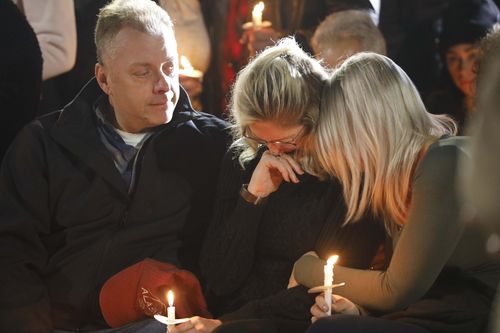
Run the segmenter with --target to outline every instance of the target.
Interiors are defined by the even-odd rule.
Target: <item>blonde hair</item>
[[[314,126],[318,117],[322,86],[328,76],[318,61],[306,54],[298,45],[293,38],[284,38],[275,45],[266,49],[252,60],[238,74],[232,91],[231,108],[231,118],[233,125],[234,146],[240,149],[239,161],[242,166],[255,156],[258,147],[246,140],[243,136],[248,130],[248,126],[257,121],[273,121],[285,126],[304,125],[303,135],[307,136]]]
[[[316,29],[311,40],[311,44],[315,52],[319,53],[326,49],[335,47],[335,45],[344,40],[352,40],[358,42],[363,51],[368,51],[386,55],[386,45],[384,37],[373,21],[369,13],[365,10],[346,10],[331,14],[324,19]]]
[[[94,40],[96,45],[97,59],[100,64],[103,64],[103,55],[106,54],[113,56],[115,51],[113,40],[120,31],[125,27],[129,27],[152,36],[160,36],[167,31],[171,31],[173,36],[173,24],[168,14],[164,10],[151,0],[114,0],[100,10],[95,30]]]
[[[448,116],[434,115],[427,112],[416,88],[403,70],[387,57],[373,53],[359,53],[348,59],[332,76],[324,88],[320,114],[313,148],[316,152],[317,163],[315,168],[316,174],[324,177],[331,176],[337,177],[342,184],[347,211],[344,223],[359,220],[364,214],[369,213],[384,220],[388,232],[392,233],[397,224],[404,224],[406,219],[411,188],[413,169],[423,146],[429,140],[456,133],[456,125]]]

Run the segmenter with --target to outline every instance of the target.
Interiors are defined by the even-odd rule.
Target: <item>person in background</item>
[[[42,85],[42,96],[39,115],[46,114],[62,108],[74,98],[85,84],[94,76],[96,57],[96,53],[94,41],[94,30],[100,8],[107,4],[110,0],[81,0],[77,1],[73,0],[73,3],[75,11],[77,36],[76,62],[72,69],[68,72],[44,81]]]
[[[202,277],[205,283],[208,306],[217,319],[213,320],[196,317],[177,327],[179,332],[209,332],[215,328],[215,332],[303,332],[309,325],[309,308],[314,300],[304,287],[287,288],[294,262],[305,251],[314,250],[326,256],[324,245],[336,244],[332,251],[337,251],[343,264],[350,267],[368,268],[384,236],[383,228],[368,217],[358,224],[341,227],[344,206],[338,181],[321,181],[308,173],[308,159],[302,152],[310,137],[310,132],[318,118],[321,88],[327,75],[319,62],[306,54],[292,38],[287,38],[258,54],[237,76],[231,106],[234,128],[234,142],[224,159],[218,190],[214,217],[205,238],[201,261]]]
[[[386,47],[384,38],[381,33],[373,22],[369,12],[365,10],[345,10],[347,11],[338,12],[331,14],[317,27],[311,40],[311,44],[315,55],[318,59],[322,59],[325,66],[329,68],[334,68],[350,56],[356,53],[364,51],[369,51],[384,55],[386,55]]]
[[[486,247],[489,252],[496,252],[500,245],[500,212],[498,202],[500,195],[500,180],[498,171],[500,167],[500,161],[497,153],[500,146],[500,134],[499,130],[500,122],[500,78],[498,74],[500,70],[500,26],[497,25],[480,43],[482,54],[477,79],[477,97],[475,101],[476,108],[480,111],[467,128],[467,134],[471,136],[471,158],[462,160],[461,184],[462,193],[468,205],[486,232],[490,235],[486,243],[481,245]],[[500,332],[500,296],[497,289],[497,294],[492,311],[490,330],[493,333]]]
[[[437,114],[449,114],[458,122],[459,133],[463,133],[466,123],[475,113],[474,100],[476,93],[476,75],[480,51],[478,43],[500,19],[500,12],[492,0],[457,0],[450,4],[449,8],[444,12],[442,31],[439,38],[439,48],[444,64],[443,84],[434,93],[430,95],[427,101],[430,112]]]
[[[71,70],[75,64],[77,43],[76,31],[75,14],[73,0],[12,0],[26,16],[28,21],[35,32],[41,49],[43,60],[43,80],[46,80]]]
[[[0,45],[2,45],[2,52],[0,52],[0,107],[2,118],[0,122],[0,162],[8,148],[20,129],[35,118],[39,106],[42,76],[42,58],[40,48],[35,33],[26,18],[11,0],[0,0]]]
[[[500,42],[500,24],[480,42],[481,54],[477,84],[478,93],[475,102],[475,107],[480,111],[477,116],[477,120],[472,121],[467,132],[471,137],[471,159],[464,160],[464,170],[463,174],[468,184],[463,188],[464,194],[479,215],[478,220],[487,225],[494,226],[491,230],[498,233],[500,229],[496,224],[499,219],[500,213],[497,199],[500,195],[495,192],[500,189],[497,185],[498,181],[496,154],[492,154],[495,149],[498,138],[498,120],[499,114],[498,107],[500,107],[498,74]]]
[[[178,53],[171,20],[166,12],[150,0],[114,0],[100,11],[95,33],[98,62],[95,66],[95,76],[65,109],[39,118],[25,127],[20,133],[5,156],[0,171],[0,262],[3,268],[0,277],[0,332],[38,333],[96,331],[108,328],[99,307],[99,292],[105,281],[123,269],[148,258],[167,263],[198,273],[198,259],[203,238],[211,215],[220,163],[227,148],[227,123],[213,116],[194,111],[178,80]],[[139,332],[139,328],[127,327],[126,332]],[[157,328],[165,328],[158,321]]]
[[[461,213],[463,203],[456,184],[458,161],[467,154],[467,138],[454,136],[455,124],[448,116],[431,114],[427,112],[416,88],[401,68],[388,58],[374,53],[359,53],[346,60],[334,73],[325,88],[312,152],[317,152],[316,172],[325,177],[337,177],[343,186],[344,197],[347,204],[346,223],[366,214],[371,214],[381,218],[393,244],[393,255],[388,257],[388,267],[383,270],[358,270],[335,265],[335,282],[345,282],[347,286],[335,289],[340,299],[333,307],[333,311],[350,315],[336,315],[319,320],[308,332],[484,332],[487,326],[491,300],[500,277],[500,261],[498,253],[487,253],[481,245],[485,238],[473,220],[464,219]],[[310,287],[320,284],[323,279],[324,261],[308,253],[295,264],[295,277],[298,282]],[[311,310],[315,320],[325,316],[323,296],[318,296]]]
[[[272,22],[272,27],[257,29],[243,29],[244,23],[252,21],[252,10],[259,0],[220,0],[216,1],[202,0],[202,4],[212,46],[212,60],[206,75],[209,79],[204,81],[203,103],[207,112],[224,117],[228,116],[229,95],[237,72],[248,62],[249,58],[265,48],[274,44],[281,37],[293,35],[306,52],[312,53],[309,43],[309,39],[317,26],[328,14],[349,9],[373,9],[369,0],[266,0],[262,20]]]

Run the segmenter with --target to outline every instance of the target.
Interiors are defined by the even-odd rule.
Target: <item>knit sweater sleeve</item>
[[[244,282],[252,268],[256,251],[255,249],[260,220],[266,204],[255,205],[247,202],[240,197],[239,191],[245,180],[245,174],[249,170],[242,170],[238,162],[234,150],[229,150],[224,159],[220,177],[215,205],[214,217],[207,231],[201,255],[201,267],[207,290],[217,296],[222,296],[230,294],[239,288]]]
[[[457,168],[457,161],[462,152],[457,145],[442,145],[434,144],[416,169],[412,190],[412,202],[408,218],[394,251],[393,256],[386,271],[360,270],[336,266],[335,271],[336,282],[346,282],[346,286],[336,289],[335,292],[370,310],[386,312],[402,308],[421,298],[432,285],[452,254],[463,232],[464,224],[459,217],[459,209],[460,205],[456,190],[455,179]],[[307,286],[321,285],[324,261],[308,256],[299,260],[296,265],[296,280]]]

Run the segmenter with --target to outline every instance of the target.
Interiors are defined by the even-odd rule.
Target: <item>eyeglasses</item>
[[[267,146],[272,145],[281,149],[285,151],[291,151],[297,149],[297,144],[296,142],[297,140],[303,132],[303,130],[300,130],[291,141],[267,141],[257,138],[251,136],[247,133],[244,133],[243,136],[248,141],[253,143],[258,146]]]

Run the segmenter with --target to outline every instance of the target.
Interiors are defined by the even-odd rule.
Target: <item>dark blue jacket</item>
[[[181,90],[181,95],[172,121],[163,126],[145,143],[140,151],[135,187],[131,194],[113,163],[109,153],[99,139],[93,105],[102,93],[95,80],[91,80],[73,102],[60,111],[46,115],[25,127],[6,154],[0,173],[0,263],[2,270],[0,277],[0,332],[52,332],[53,327],[71,330],[94,327],[103,325],[98,305],[98,294],[101,286],[113,274],[147,257],[179,265],[196,272],[201,243],[212,213],[212,204],[221,160],[226,149],[228,138],[225,122],[213,116],[193,111],[185,92]]]

